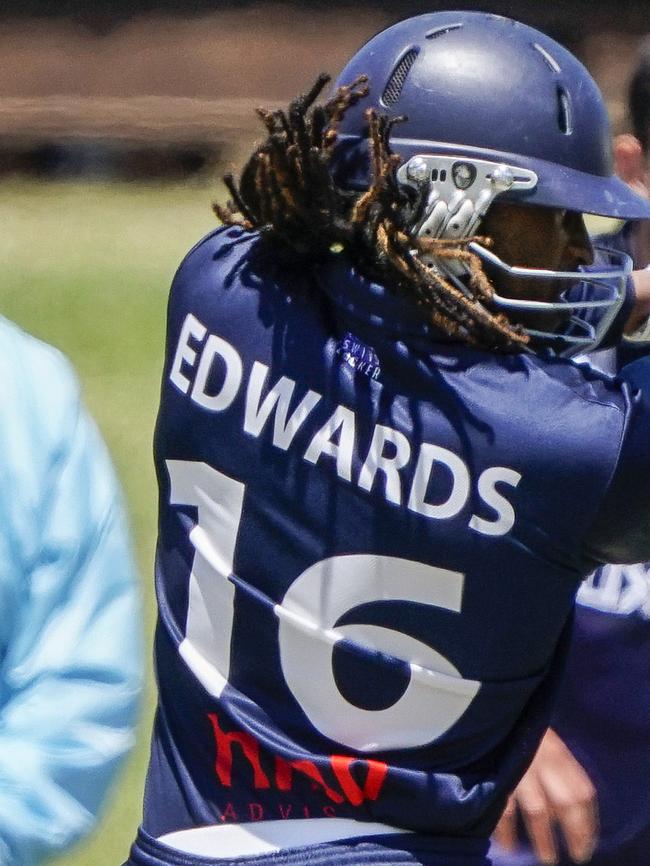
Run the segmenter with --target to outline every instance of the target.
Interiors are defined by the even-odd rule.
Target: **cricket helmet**
[[[352,57],[339,76],[335,86],[348,85],[361,75],[368,75],[370,95],[348,109],[340,124],[330,170],[338,184],[353,190],[367,189],[370,179],[367,109],[406,119],[391,128],[389,146],[403,160],[397,172],[398,182],[418,189],[427,201],[412,235],[460,239],[474,236],[494,199],[626,219],[650,218],[650,205],[614,175],[610,126],[602,95],[586,68],[563,46],[534,28],[501,16],[477,12],[433,12],[399,22],[375,36]],[[550,314],[555,322],[563,309],[566,314],[562,335],[553,328],[527,329],[536,340],[548,343],[565,355],[594,349],[606,337],[624,300],[632,262],[625,254],[611,256],[594,268],[562,272],[520,267],[502,261],[479,243],[470,246],[493,269],[522,278],[555,281],[566,288],[555,303],[505,298],[495,293],[492,303],[505,312]],[[464,290],[463,266],[433,259],[429,263]]]
[[[508,18],[486,13],[462,11],[429,13],[401,21],[373,37],[352,58],[338,77],[337,85],[350,83],[361,73],[369,76],[370,96],[348,110],[339,127],[339,140],[332,167],[338,179],[351,188],[363,189],[368,183],[366,108],[373,107],[383,113],[407,116],[407,121],[394,126],[389,144],[405,163],[423,153],[482,159],[535,173],[535,185],[503,191],[502,196],[534,204],[624,219],[650,218],[650,206],[613,174],[611,131],[602,95],[588,71],[567,49],[538,30]]]

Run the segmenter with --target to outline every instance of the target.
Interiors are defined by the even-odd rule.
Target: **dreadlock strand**
[[[387,145],[393,129],[396,125],[402,124],[408,120],[408,115],[397,115],[397,116],[386,118],[385,138]]]
[[[428,267],[415,256],[410,256],[412,266],[418,274],[422,283],[429,286],[436,298],[436,302],[444,307],[446,311],[459,325],[470,326],[472,319],[479,326],[492,319],[492,314],[479,303],[478,299],[469,297],[441,275],[433,268]]]
[[[311,124],[311,136],[312,146],[316,146],[319,150],[323,150],[325,131],[329,121],[327,115],[323,106],[315,106]]]
[[[451,336],[458,336],[462,330],[471,336],[471,317],[468,313],[467,298],[433,269],[426,266],[415,256],[411,253],[412,242],[406,234],[396,231],[393,240],[397,253],[395,260],[404,274],[413,280],[418,289],[417,296],[420,303],[426,308],[434,323],[439,323],[438,315],[442,315],[446,323],[445,331]],[[474,337],[467,339],[475,345]],[[474,310],[469,304],[469,313]]]
[[[415,293],[417,301],[426,311],[432,324],[451,337],[465,336],[466,330],[450,305],[425,283],[413,280],[414,270],[410,261],[411,257],[409,251],[404,249],[393,255],[391,261],[411,283],[417,287]],[[474,340],[470,333],[467,341],[473,344]]]
[[[303,114],[310,108],[317,99],[326,85],[331,81],[331,77],[328,73],[322,72],[318,76],[315,82],[310,89],[303,96],[298,98],[301,100]]]
[[[346,111],[368,94],[367,76],[363,75],[358,77],[352,85],[339,87],[334,96],[324,105],[324,112],[329,121],[323,137],[323,150],[329,157],[338,139],[338,126]]]
[[[395,124],[403,121],[403,117],[389,118],[371,109],[366,112],[371,177],[368,189],[360,194],[337,186],[329,165],[341,120],[368,92],[368,76],[358,76],[351,84],[339,87],[323,106],[315,104],[330,78],[323,73],[310,89],[293,100],[286,111],[259,109],[257,113],[267,132],[267,140],[257,147],[243,169],[238,186],[231,176],[225,183],[233,199],[230,207],[215,206],[215,212],[225,224],[237,224],[248,230],[255,229],[273,237],[295,254],[316,261],[332,247],[342,245],[356,266],[365,274],[419,305],[434,325],[453,338],[483,348],[510,351],[521,349],[529,341],[522,329],[488,307],[494,293],[480,258],[468,247],[476,238],[454,239],[414,238],[408,229],[422,221],[427,202],[426,191],[400,185],[396,177],[401,159],[390,151],[390,137]],[[466,291],[422,260],[421,254],[440,260],[462,262],[468,274]]]
[[[369,125],[370,154],[371,162],[371,182],[368,191],[360,196],[351,213],[351,221],[356,224],[363,222],[367,219],[369,207],[378,199],[382,168],[382,144],[377,113],[372,109],[368,109],[366,115]]]
[[[326,73],[321,73],[310,90],[293,100],[289,108],[289,125],[296,134],[296,139],[301,152],[306,153],[311,145],[311,119],[308,115],[309,110],[320,94],[324,87],[331,79]]]
[[[369,125],[369,136],[371,144],[371,177],[373,186],[377,183],[381,175],[382,169],[383,159],[385,155],[381,130],[381,122],[375,109],[367,109],[365,115]]]
[[[233,202],[237,209],[243,216],[246,221],[254,225],[255,221],[254,215],[249,210],[241,196],[233,175],[230,172],[223,176],[223,182],[231,196],[232,196]]]
[[[418,251],[435,255],[437,259],[461,262],[468,266],[470,277],[470,286],[477,289],[483,299],[488,300],[492,299],[494,292],[493,288],[483,271],[480,259],[476,254],[466,249],[464,241],[454,243],[448,246],[437,244],[438,239],[432,238],[418,239]]]
[[[298,157],[302,163],[303,173],[308,183],[309,173],[310,151],[312,144],[310,138],[310,134],[304,117],[299,110],[294,108],[289,115],[289,121],[292,127],[294,138],[298,151]]]
[[[295,188],[294,192],[303,191],[305,188],[305,178],[300,156],[299,149],[295,143],[289,145],[286,149],[290,177]]]
[[[280,109],[276,109],[272,114],[274,125],[273,132],[282,134],[283,132],[289,139],[291,136],[291,130],[286,113]]]
[[[464,248],[458,252],[457,257],[460,261],[464,261],[468,265],[469,271],[469,283],[471,288],[475,289],[478,295],[483,299],[489,301],[493,299],[494,293],[494,288],[483,271],[482,262],[477,254]]]
[[[360,74],[351,84],[340,86],[335,93],[325,105],[325,111],[332,123],[337,124],[343,117],[347,109],[357,104],[361,99],[366,97],[369,93],[368,76],[364,74]]]
[[[269,157],[265,151],[260,151],[257,163],[255,177],[256,189],[258,197],[259,207],[259,218],[261,226],[270,225],[272,220],[269,185],[268,180]]]
[[[256,107],[255,112],[262,121],[270,134],[277,132],[278,124],[277,112],[272,111],[263,107]]]
[[[277,166],[274,162],[272,153],[268,153],[264,162],[264,171],[266,175],[266,184],[268,188],[268,193],[267,197],[269,213],[266,222],[273,226],[276,226],[281,233],[286,234],[287,222],[287,218],[292,211],[285,209],[285,201],[280,178],[280,173]]]
[[[270,154],[273,167],[273,173],[276,179],[278,192],[282,199],[287,209],[299,210],[302,206],[298,201],[298,190],[294,189],[293,181],[295,176],[294,167],[289,153],[289,149],[285,147],[284,137],[276,133],[270,140]]]
[[[432,252],[439,258],[461,261],[469,265],[469,284],[471,288],[475,289],[478,297],[474,302],[490,301],[494,294],[494,289],[483,270],[482,263],[478,255],[465,248],[472,242],[477,240],[485,242],[486,238],[470,237],[460,241],[453,239],[422,239],[420,247],[423,251]],[[498,326],[498,330],[506,335],[514,344],[526,345],[530,340],[520,327],[512,324],[503,316],[496,316],[488,311],[480,304],[473,303],[473,307],[483,321],[494,321]],[[467,298],[457,290],[464,306],[468,301],[472,303],[472,299]]]
[[[248,231],[253,230],[253,225],[251,221],[243,218],[238,218],[231,208],[227,206],[223,206],[216,202],[212,206],[213,211],[220,222],[227,226],[239,226]]]

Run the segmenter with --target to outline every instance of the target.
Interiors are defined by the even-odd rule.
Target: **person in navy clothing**
[[[581,215],[584,210],[622,218],[646,218],[650,207],[612,174],[609,125],[600,92],[572,54],[540,32],[498,16],[462,12],[428,14],[401,22],[376,36],[350,60],[325,104],[315,104],[326,77],[283,112],[260,112],[268,135],[230,186],[233,203],[216,209],[225,225],[198,243],[179,266],[169,299],[166,355],[155,444],[160,503],[156,575],[159,609],[156,649],[159,696],[141,827],[128,866],[289,863],[478,866],[486,863],[490,834],[546,729],[568,646],[575,594],[582,579],[601,563],[650,557],[649,364],[637,361],[616,381],[562,355],[609,343],[644,324],[650,312],[650,273],[635,273],[623,252],[596,264]]]
[[[650,674],[650,660],[646,648],[650,631],[650,565],[644,563],[632,565],[606,565],[599,569],[580,587],[570,654],[553,721],[530,768],[513,795],[496,835],[500,845],[492,850],[493,861],[501,866],[527,866],[531,864],[588,862],[595,866],[646,866],[650,849],[650,755],[647,720],[650,716],[647,690],[644,686]],[[629,109],[634,133],[616,137],[614,147],[618,174],[640,194],[648,199],[650,114],[650,42],[644,45],[629,87]],[[628,222],[615,234],[598,238],[597,243],[628,252],[638,268],[650,265],[650,222]],[[624,340],[619,349],[596,353],[592,363],[614,372],[629,361],[649,353],[647,328],[639,341]]]

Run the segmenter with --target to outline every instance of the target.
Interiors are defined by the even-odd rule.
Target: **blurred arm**
[[[62,357],[36,343],[37,350],[15,374],[22,378],[22,389],[17,385],[12,421],[5,420],[4,440],[0,455],[0,552],[2,619],[0,685],[0,864],[26,866],[58,852],[91,829],[116,770],[133,741],[133,726],[141,680],[140,618],[134,566],[121,498],[106,450],[91,419],[80,404],[76,382]]]
[[[624,181],[640,196],[647,199],[650,195],[648,187],[648,176],[646,160],[641,144],[635,137],[629,134],[624,134],[616,137],[614,141],[614,156],[616,173]],[[633,280],[636,296],[636,303],[625,330],[626,335],[632,334],[645,324],[650,314],[650,272],[641,270],[634,273]],[[637,267],[643,267],[648,263],[650,256],[650,237],[646,223],[635,225],[632,247],[633,258]]]

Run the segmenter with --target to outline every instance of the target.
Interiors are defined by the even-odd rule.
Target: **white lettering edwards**
[[[399,506],[405,502],[409,510],[433,519],[448,519],[459,515],[468,500],[472,484],[468,468],[461,458],[449,450],[432,443],[422,442],[417,455],[413,455],[411,444],[402,432],[377,423],[358,477],[353,478],[353,456],[358,447],[356,439],[356,417],[353,409],[338,404],[328,419],[313,435],[303,455],[305,461],[316,465],[324,455],[333,458],[338,476],[368,492],[379,482],[386,501]],[[228,409],[239,392],[244,375],[243,363],[236,349],[220,336],[208,334],[206,326],[189,313],[183,324],[169,376],[173,385],[206,411],[220,412]],[[297,383],[284,375],[269,388],[267,366],[255,360],[247,383],[243,431],[257,438],[273,416],[272,442],[278,449],[287,450],[323,396],[309,389],[289,414]],[[477,495],[496,516],[490,520],[483,516],[471,515],[469,528],[484,535],[501,536],[509,532],[515,521],[515,512],[510,502],[497,489],[498,484],[516,488],[521,478],[521,474],[507,467],[495,466],[484,469],[477,481]],[[450,489],[445,501],[433,503],[426,500],[430,478],[442,468],[450,478]],[[414,459],[416,464],[410,489],[405,491],[401,471]],[[216,364],[220,371],[217,392],[207,392],[210,375]]]

